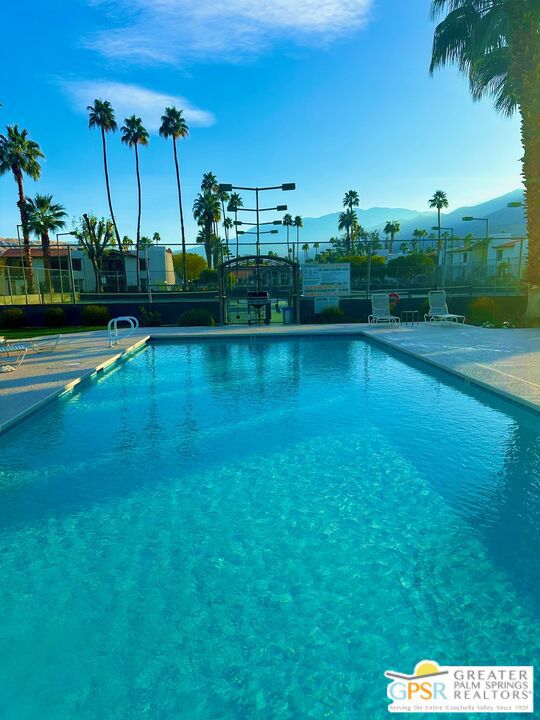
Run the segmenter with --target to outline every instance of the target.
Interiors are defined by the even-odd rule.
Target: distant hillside
[[[476,236],[482,236],[485,231],[484,222],[462,222],[462,216],[470,216],[489,219],[489,234],[506,232],[518,236],[525,235],[526,230],[525,215],[523,209],[507,207],[510,202],[523,202],[524,196],[522,190],[516,190],[478,205],[462,207],[442,216],[441,225],[453,228],[456,235],[463,236],[472,233]],[[431,227],[437,224],[437,214],[429,211],[423,212],[402,208],[385,208],[376,207],[364,210],[357,210],[360,223],[367,231],[380,230],[383,237],[382,230],[388,220],[400,221],[401,230],[396,239],[397,243],[410,240],[415,229],[421,229],[431,233]],[[339,234],[337,226],[340,211],[316,218],[306,217],[300,233],[300,244],[326,243],[331,237]],[[277,242],[284,242],[286,238],[285,228],[280,228],[279,235],[270,237]],[[291,241],[296,238],[296,231],[293,227],[290,232]],[[276,245],[272,247],[276,251],[284,249]],[[269,236],[263,236],[261,241],[268,241]],[[247,237],[242,239],[242,244],[246,243]]]

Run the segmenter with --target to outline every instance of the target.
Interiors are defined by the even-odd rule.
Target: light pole
[[[218,188],[220,192],[231,192],[234,190],[250,191],[255,192],[256,206],[253,211],[256,213],[257,243],[257,257],[260,253],[260,232],[259,228],[261,224],[259,220],[260,211],[261,212],[268,210],[277,210],[279,211],[287,206],[278,206],[275,208],[260,208],[260,201],[259,196],[261,192],[274,190],[291,191],[296,189],[296,183],[284,183],[278,186],[256,187],[235,186],[231,184],[227,184],[221,183]],[[244,210],[251,211],[250,209],[241,208],[238,210]]]
[[[485,222],[486,224],[484,247],[483,259],[484,269],[485,274],[487,271],[488,245],[489,241],[489,218],[479,218],[471,216],[465,216],[461,219],[465,222],[473,222],[471,221]]]

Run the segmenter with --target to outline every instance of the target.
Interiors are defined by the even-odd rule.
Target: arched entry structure
[[[290,259],[271,255],[251,255],[236,257],[223,262],[219,267],[220,319],[221,324],[230,324],[229,311],[231,301],[238,302],[242,299],[247,299],[247,291],[263,291],[268,290],[272,298],[276,297],[287,301],[288,306],[294,308],[294,316],[296,324],[300,322],[300,267],[298,263]]]

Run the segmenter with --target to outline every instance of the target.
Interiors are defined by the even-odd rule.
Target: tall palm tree
[[[313,247],[315,251],[315,259],[317,259],[318,255],[318,253],[317,252],[320,247],[320,243],[319,242],[315,242],[314,244],[313,242]]]
[[[140,231],[141,221],[142,199],[139,161],[138,146],[147,146],[149,143],[149,134],[142,124],[142,120],[134,115],[124,119],[125,124],[121,128],[122,133],[121,142],[134,149],[135,157],[135,163],[137,183],[138,201],[137,228],[136,233],[136,268],[137,288],[140,292],[141,287],[140,276],[140,249],[141,235]]]
[[[221,218],[221,210],[219,198],[215,193],[208,191],[198,194],[194,202],[193,209],[193,216],[201,228],[203,233],[206,257],[209,269],[213,268],[213,254],[216,238],[214,231],[215,224],[219,222]]]
[[[34,180],[38,180],[41,174],[40,159],[45,157],[36,141],[30,140],[26,129],[19,129],[17,125],[6,127],[6,135],[0,135],[0,176],[9,172],[13,175],[18,188],[18,204],[23,236],[25,277],[28,290],[33,293],[34,287],[34,282],[30,244],[27,205],[24,190],[23,176],[27,175]]]
[[[304,243],[302,246],[302,250],[304,251],[304,258],[307,263],[308,258],[308,254],[310,247],[308,243]]]
[[[201,191],[206,192],[217,193],[219,188],[217,178],[214,173],[210,172],[203,173],[203,178],[201,184]]]
[[[237,226],[238,218],[238,213],[239,209],[243,207],[243,201],[241,197],[238,193],[234,192],[230,194],[227,208],[228,212],[233,212],[235,219],[234,224],[235,228],[236,242],[236,257],[240,256],[239,255],[239,245],[238,224]]]
[[[114,111],[109,101],[103,101],[95,98],[94,105],[86,106],[89,113],[89,128],[91,129],[95,127],[99,128],[101,133],[104,171],[109,211],[113,226],[117,245],[121,260],[124,276],[124,281],[127,285],[127,274],[124,256],[124,249],[113,210],[108,167],[106,135],[108,132],[114,133],[117,129],[117,125]]]
[[[347,254],[352,255],[352,231],[354,226],[358,224],[358,219],[355,211],[349,208],[347,211],[340,213],[338,220],[338,229],[341,231],[346,229],[347,239]]]
[[[42,247],[45,279],[45,283],[47,290],[51,289],[50,273],[51,269],[50,242],[50,232],[55,232],[65,227],[65,219],[67,215],[64,208],[61,204],[53,203],[53,195],[46,195],[36,194],[35,199],[27,199],[28,226],[30,231],[35,235],[40,238]]]
[[[349,190],[351,191],[346,192],[343,201],[343,207],[350,209],[348,210],[353,210],[353,207],[359,207],[359,197],[358,192],[354,190]]]
[[[400,223],[396,221],[387,221],[383,231],[389,238],[387,242],[387,249],[390,254],[393,248],[393,244],[395,239],[395,235],[400,232]]]
[[[294,220],[293,221],[293,225],[296,229],[296,245],[297,247],[296,256],[297,262],[299,259],[299,234],[300,230],[303,226],[303,221],[301,216],[295,216]]]
[[[429,201],[429,208],[437,208],[438,218],[438,246],[442,245],[441,244],[441,210],[449,205],[447,196],[445,192],[441,190],[437,190]]]
[[[229,253],[229,230],[232,224],[225,222],[230,219],[226,217],[225,205],[229,200],[229,195],[228,191],[220,190],[218,186],[217,194],[220,200],[222,212],[222,217],[225,239],[225,243],[227,254]]]
[[[293,227],[294,220],[291,214],[288,213],[284,215],[282,223],[286,228],[287,253],[289,253],[290,246],[290,242],[289,238],[290,228]]]
[[[166,139],[172,138],[174,162],[175,167],[180,218],[182,250],[182,263],[183,283],[184,291],[187,287],[187,276],[186,245],[182,196],[180,172],[177,149],[177,140],[181,138],[185,139],[189,132],[188,126],[183,116],[183,111],[173,106],[166,108],[164,113],[161,118],[161,126],[159,132],[160,136]]]
[[[487,95],[493,98],[497,110],[507,116],[518,110],[521,116],[521,129],[524,154],[522,159],[527,213],[529,245],[527,277],[531,284],[540,286],[540,134],[538,130],[540,114],[540,2],[534,0],[433,0],[432,11],[434,19],[446,11],[446,17],[436,26],[430,72],[452,62],[468,77],[472,96],[476,101]]]

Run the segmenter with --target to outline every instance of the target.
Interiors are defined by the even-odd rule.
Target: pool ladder
[[[125,337],[131,336],[136,329],[139,328],[139,323],[138,319],[132,316],[122,316],[111,319],[108,324],[108,336],[109,348],[119,343],[119,332],[118,323],[123,322],[128,323],[128,331]]]

